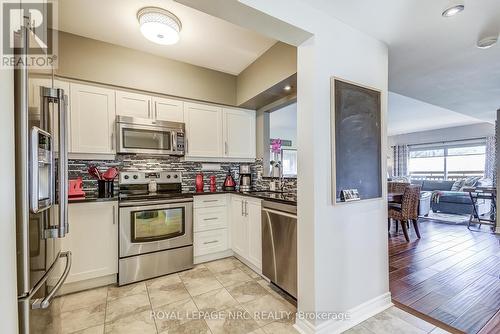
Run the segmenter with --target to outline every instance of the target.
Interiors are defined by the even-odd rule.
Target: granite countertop
[[[118,198],[118,193],[116,193],[111,197],[106,197],[102,198],[98,197],[97,193],[87,192],[85,197],[83,198],[73,198],[75,199],[70,198],[68,199],[68,203],[70,204],[77,203],[98,202],[118,201],[119,197]]]
[[[297,199],[295,193],[286,193],[266,191],[253,191],[249,192],[227,191],[217,191],[215,192],[183,192],[182,196],[188,197],[197,196],[211,195],[226,194],[234,194],[256,198],[284,203],[286,204],[297,205]],[[97,194],[91,193],[87,193],[86,198],[81,198],[69,199],[68,202],[69,204],[78,203],[101,202],[114,201],[118,201],[119,197],[116,192],[113,197],[98,198]]]
[[[216,192],[187,192],[184,194],[193,196],[206,195],[229,194],[229,193],[261,199],[266,200],[279,202],[293,205],[297,205],[297,198],[295,193],[286,193],[267,191],[252,191],[248,192],[228,191],[218,191]]]

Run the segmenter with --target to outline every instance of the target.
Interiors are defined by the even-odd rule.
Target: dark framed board
[[[382,186],[381,133],[382,129],[381,122],[381,91],[344,81],[337,78],[332,78],[331,83],[332,88],[331,92],[332,106],[331,110],[333,150],[332,154],[333,190],[334,203],[341,202],[341,190],[353,189],[358,191],[360,200],[382,198]]]

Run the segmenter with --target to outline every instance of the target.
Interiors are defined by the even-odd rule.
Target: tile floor
[[[53,301],[50,314],[38,314],[36,333],[65,334],[101,334],[105,333],[136,334],[281,334],[298,333],[292,326],[295,320],[295,306],[273,289],[261,277],[235,258],[229,258],[198,265],[191,270],[121,287],[110,286],[59,297]],[[388,310],[362,323],[345,333],[358,334],[414,333],[447,333],[439,331],[434,326],[399,309],[393,307]]]

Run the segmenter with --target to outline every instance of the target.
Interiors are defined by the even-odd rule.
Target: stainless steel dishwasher
[[[263,275],[276,285],[295,298],[297,298],[297,206],[270,201],[262,201],[262,269]]]

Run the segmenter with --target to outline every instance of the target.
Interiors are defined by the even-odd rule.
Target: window
[[[283,168],[283,175],[286,177],[297,177],[297,150],[288,148],[282,148],[281,153],[274,153],[270,148],[270,161],[281,161]]]
[[[483,176],[485,167],[486,147],[484,140],[473,140],[475,141],[453,142],[427,145],[425,146],[421,145],[411,146],[409,154],[409,173],[413,179],[450,180],[454,180],[472,176]]]

